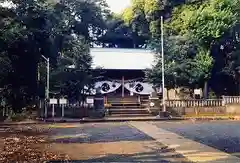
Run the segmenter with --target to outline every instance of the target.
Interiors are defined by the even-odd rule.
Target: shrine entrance
[[[142,113],[147,114],[147,108],[149,104],[149,98],[150,94],[154,91],[152,84],[148,83],[144,81],[145,77],[145,69],[151,68],[154,63],[155,54],[151,50],[141,49],[132,49],[110,48],[91,48],[91,54],[93,57],[93,67],[97,72],[101,71],[101,81],[95,82],[95,89],[100,87],[102,95],[104,95],[106,108],[111,112],[120,113],[131,113]],[[99,66],[102,69],[98,69]]]

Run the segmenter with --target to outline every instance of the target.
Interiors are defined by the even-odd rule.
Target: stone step
[[[142,105],[141,105],[139,106],[112,106],[108,108],[110,109],[143,109],[147,107]]]
[[[140,112],[144,111],[148,111],[148,109],[136,108],[109,108],[109,111],[130,111],[128,112],[135,111],[140,111]]]
[[[138,109],[134,110],[118,110],[114,109],[114,110],[109,109],[108,111],[112,113],[148,113],[148,110],[136,110]]]
[[[121,108],[123,109],[109,109],[108,112],[110,115],[123,114],[125,115],[130,114],[128,115],[137,114],[149,114],[149,111],[146,109],[141,109],[137,108],[131,109],[125,109]]]
[[[110,105],[115,107],[116,106],[139,106],[142,104],[136,103],[110,103]]]
[[[115,114],[111,115],[106,116],[108,117],[116,118],[119,117],[124,117],[122,118],[127,117],[151,117],[151,114]]]

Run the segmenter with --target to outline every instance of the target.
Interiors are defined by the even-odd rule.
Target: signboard
[[[86,103],[89,104],[94,104],[94,100],[93,97],[89,97],[86,99]]]
[[[61,98],[63,99],[59,99],[59,104],[67,104],[67,99]]]
[[[200,95],[201,93],[201,89],[195,89],[194,92],[195,95]]]
[[[58,104],[58,100],[56,99],[50,99],[50,104]]]

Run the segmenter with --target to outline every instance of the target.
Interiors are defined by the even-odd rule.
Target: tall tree
[[[93,81],[91,77],[91,65],[92,61],[91,57],[89,53],[89,47],[84,38],[79,37],[75,35],[74,35],[64,39],[64,47],[61,56],[59,56],[57,66],[52,70],[51,75],[51,90],[55,90],[59,92],[63,95],[67,95],[70,101],[72,100],[75,101],[82,101],[81,97],[83,97],[84,93],[87,93],[86,87],[91,88],[92,81]]]
[[[8,101],[12,106],[15,111],[21,111],[21,108],[34,100],[37,95],[38,84],[37,79],[37,66],[40,61],[41,55],[43,55],[50,58],[51,65],[57,64],[57,60],[60,53],[64,50],[65,44],[63,44],[64,39],[73,33],[79,35],[83,35],[88,42],[93,41],[98,34],[97,32],[102,32],[104,25],[104,18],[107,13],[105,13],[104,2],[103,0],[95,1],[84,1],[80,0],[74,1],[68,1],[62,0],[56,1],[42,0],[38,1],[32,0],[26,0],[22,1],[18,0],[13,0],[11,5],[7,7],[2,7],[1,14],[0,42],[1,50],[0,52],[3,63],[11,65],[7,72],[3,69],[3,73],[8,75],[4,79],[11,89],[11,93],[9,96]],[[73,46],[75,44],[69,44]],[[87,58],[85,58],[87,63]]]
[[[111,15],[113,16],[109,16],[106,22],[107,28],[105,34],[101,36],[98,40],[99,44],[103,46],[103,47],[107,47],[126,48],[139,48],[144,47],[145,43],[146,45],[147,36],[138,34],[132,30],[131,25],[128,24],[124,22],[122,18],[121,18],[117,15]]]
[[[180,35],[188,35],[192,39],[197,40],[198,50],[198,54],[200,58],[208,58],[208,64],[213,63],[211,58],[215,58],[213,51],[214,44],[218,44],[218,41],[235,26],[238,21],[238,12],[237,14],[238,9],[236,1],[220,0],[216,1],[210,0],[212,1],[207,1],[201,4],[197,3],[197,4],[184,5],[174,10],[172,18],[170,23],[170,30],[171,34]],[[205,65],[209,72],[205,74],[210,74],[212,65]],[[205,79],[205,83],[211,77],[208,75],[209,77]]]
[[[66,16],[72,17],[74,18],[72,22],[68,22],[71,24],[72,28],[77,34],[82,35],[89,41],[89,43],[96,41],[98,37],[102,35],[104,31],[102,31],[106,28],[105,23],[105,21],[107,17],[110,13],[107,5],[105,0],[59,0],[61,1],[57,4],[62,7],[61,8],[61,12],[65,12]]]

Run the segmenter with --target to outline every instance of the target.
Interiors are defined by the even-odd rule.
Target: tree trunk
[[[206,80],[204,83],[204,99],[207,99],[208,97],[208,82]]]

